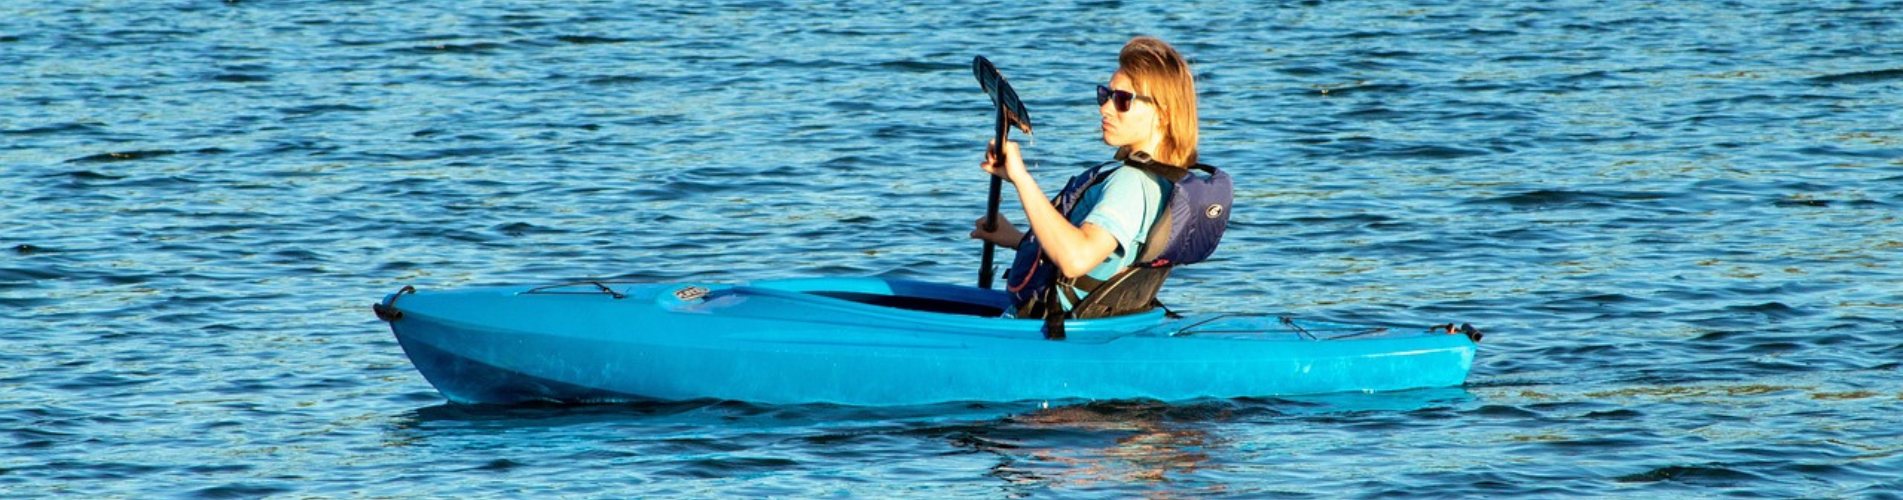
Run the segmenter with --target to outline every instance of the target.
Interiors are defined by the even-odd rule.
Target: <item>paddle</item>
[[[1028,114],[1015,92],[991,62],[982,56],[975,56],[973,63],[973,72],[982,88],[990,97],[997,111],[996,118],[994,156],[1000,166],[1006,161],[1003,147],[1010,127],[1014,125],[1027,134],[1031,133],[1032,128]],[[985,231],[989,232],[997,230],[997,217],[1001,199],[1002,179],[993,175],[990,185]],[[994,243],[987,240],[984,244],[978,286],[987,289],[991,288],[994,272],[993,268],[995,247]]]

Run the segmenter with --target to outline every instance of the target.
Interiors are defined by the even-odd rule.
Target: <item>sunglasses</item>
[[[1131,92],[1120,90],[1113,90],[1100,84],[1096,86],[1097,102],[1100,107],[1105,103],[1114,101],[1116,110],[1120,112],[1128,112],[1133,100],[1142,100],[1155,106],[1156,102],[1152,97],[1135,94]]]

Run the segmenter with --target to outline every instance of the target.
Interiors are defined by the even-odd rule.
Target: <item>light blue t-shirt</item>
[[[1142,239],[1146,238],[1161,212],[1164,193],[1163,180],[1151,173],[1138,168],[1118,167],[1102,182],[1086,190],[1069,217],[1070,222],[1080,227],[1087,222],[1095,224],[1113,236],[1118,247],[1099,265],[1090,270],[1086,275],[1099,280],[1107,280],[1124,268],[1130,266],[1138,256],[1138,246]],[[1073,305],[1059,293],[1062,306],[1068,310]],[[1080,290],[1079,297],[1088,295]]]

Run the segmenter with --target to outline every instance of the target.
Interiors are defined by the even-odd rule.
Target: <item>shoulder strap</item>
[[[1188,168],[1169,164],[1156,160],[1148,154],[1140,151],[1130,152],[1120,151],[1117,158],[1125,164],[1134,167],[1145,170],[1157,175],[1163,179],[1173,182],[1178,182],[1189,174]]]
[[[1058,208],[1059,212],[1068,217],[1070,211],[1075,209],[1086,191],[1093,186],[1102,182],[1121,165],[1117,162],[1113,161],[1095,165],[1072,177],[1063,189],[1058,192],[1052,199],[1053,206]]]

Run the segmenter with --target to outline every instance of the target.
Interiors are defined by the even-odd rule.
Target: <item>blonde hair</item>
[[[1188,167],[1197,163],[1198,119],[1193,75],[1185,59],[1176,49],[1159,39],[1147,36],[1139,36],[1130,40],[1122,49],[1119,56],[1119,71],[1131,79],[1137,92],[1155,99],[1164,138],[1155,155],[1157,160],[1173,165]]]

